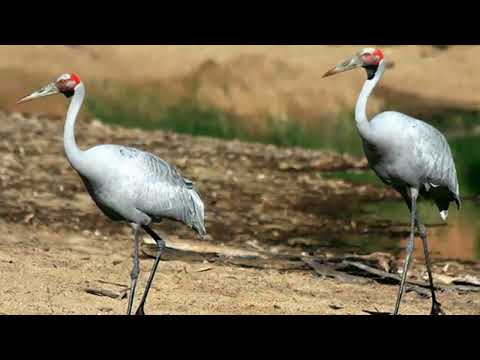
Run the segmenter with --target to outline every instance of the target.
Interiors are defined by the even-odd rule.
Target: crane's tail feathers
[[[206,235],[206,231],[205,228],[199,229],[195,227],[192,228],[197,232],[197,235],[198,239],[202,240],[204,239]]]
[[[440,215],[443,221],[446,221],[448,216],[448,210],[442,210],[444,211],[440,211]]]
[[[190,223],[192,228],[197,232],[200,239],[204,238],[206,234],[206,230],[204,224],[204,205],[198,194],[193,190],[189,190],[190,198],[192,206],[191,211],[191,219]]]
[[[449,207],[448,202],[447,204],[442,206],[441,204],[439,207],[440,211],[440,215],[443,221],[447,221],[446,220],[448,216],[448,211]],[[456,204],[457,208],[457,210],[460,210],[461,208],[461,203],[459,198],[457,196],[454,200]]]

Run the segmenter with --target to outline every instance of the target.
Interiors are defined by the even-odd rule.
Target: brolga
[[[348,60],[341,63],[327,72],[324,77],[363,67],[368,75],[356,104],[355,117],[357,130],[362,140],[364,152],[371,168],[384,183],[394,188],[404,199],[411,213],[411,225],[410,236],[407,243],[406,256],[400,285],[393,314],[398,314],[408,272],[412,260],[414,248],[415,228],[417,229],[422,240],[432,302],[431,315],[443,314],[441,304],[437,301],[432,277],[426,227],[422,223],[417,212],[417,199],[421,197],[433,200],[438,208],[443,222],[447,219],[450,202],[454,202],[460,210],[460,195],[455,165],[450,148],[444,136],[435,128],[424,122],[398,112],[389,111],[380,113],[369,121],[366,114],[368,98],[384,74],[386,64],[382,50],[373,48],[365,48]]]
[[[114,221],[129,223],[133,230],[134,249],[133,254],[133,265],[131,273],[131,285],[128,302],[127,314],[131,315],[135,291],[140,270],[139,263],[139,238],[142,228],[156,242],[156,256],[142,297],[136,315],[145,315],[144,306],[166,242],[151,228],[152,223],[159,222],[163,219],[169,219],[186,224],[203,237],[206,233],[204,225],[204,206],[191,181],[181,176],[174,166],[151,154],[129,147],[114,145],[99,145],[83,151],[77,145],[75,138],[75,123],[86,94],[85,86],[76,74],[63,74],[55,81],[18,101],[20,103],[55,94],[62,94],[71,99],[67,112],[64,130],[64,147],[67,158],[70,164],[84,182],[86,189],[96,204],[105,215]]]

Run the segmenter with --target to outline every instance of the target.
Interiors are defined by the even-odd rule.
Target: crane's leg
[[[410,199],[411,221],[411,231],[409,239],[407,245],[407,253],[406,257],[400,286],[399,291],[397,297],[394,315],[398,315],[401,299],[403,295],[405,287],[405,284],[407,277],[408,270],[410,266],[413,254],[414,246],[415,231],[416,217],[416,204],[419,192],[416,188],[410,188]]]
[[[431,269],[431,261],[429,252],[429,248],[427,238],[427,233],[426,228],[421,222],[418,216],[416,218],[416,222],[419,233],[423,243],[425,261],[428,275],[429,279],[429,283],[432,296],[432,304],[431,315],[436,315],[445,314],[441,308],[441,304],[436,300],[435,291]]]
[[[134,254],[133,265],[131,273],[131,286],[128,303],[127,315],[131,315],[131,313],[134,297],[135,291],[140,270],[139,261],[139,234],[140,226],[137,224],[132,224],[134,239]]]
[[[157,268],[161,258],[162,253],[165,248],[165,242],[147,225],[143,225],[144,230],[155,240],[157,248],[156,251],[156,256],[154,264],[150,273],[149,279],[148,279],[146,287],[139,306],[136,312],[136,315],[145,315],[144,308],[145,303]]]

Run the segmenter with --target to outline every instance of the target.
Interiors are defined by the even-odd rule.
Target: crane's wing
[[[383,181],[392,186],[396,183],[415,184],[424,185],[419,188],[423,195],[433,199],[439,208],[442,218],[446,218],[450,202],[455,202],[460,209],[460,195],[456,169],[451,150],[443,134],[432,126],[422,121],[398,112],[388,111],[375,116],[370,122],[377,142],[372,144],[364,141],[364,147],[369,161],[374,169]]]
[[[446,218],[450,202],[454,201],[460,210],[460,195],[456,169],[451,150],[446,139],[442,133],[432,126],[420,120],[412,118],[403,114],[395,113],[396,117],[402,117],[404,137],[408,142],[403,150],[405,156],[409,156],[409,167],[419,175],[427,196],[433,199],[439,208],[442,217]]]
[[[455,163],[448,143],[443,134],[433,127],[423,122],[419,122],[420,135],[417,146],[421,150],[419,153],[425,165],[426,188],[429,192],[428,185],[432,187],[431,191],[440,193],[443,187],[451,195],[449,200],[456,202],[459,209],[460,207],[460,198],[459,187]]]
[[[176,168],[153,154],[127,147],[118,147],[121,156],[132,159],[132,167],[136,168],[132,173],[138,174],[141,179],[136,179],[135,184],[142,184],[136,195],[136,205],[139,210],[144,212],[153,218],[168,218],[183,222],[198,232],[200,236],[204,236],[206,232],[204,225],[204,205],[200,197],[196,191],[192,181],[182,176]]]

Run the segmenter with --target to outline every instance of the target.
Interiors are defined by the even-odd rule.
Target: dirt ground
[[[333,233],[374,235],[390,231],[386,225],[354,222],[350,215],[339,219],[335,211],[340,206],[347,210],[350,199],[377,200],[393,198],[395,194],[383,187],[361,186],[324,178],[321,173],[330,170],[366,167],[363,161],[330,153],[276,148],[272,146],[189,137],[161,132],[122,129],[87,121],[77,124],[77,140],[82,148],[100,143],[114,143],[135,146],[152,152],[176,165],[185,176],[194,180],[206,206],[206,227],[209,234],[204,241],[196,240],[193,233],[179,223],[167,222],[154,226],[167,241],[169,248],[157,274],[146,308],[148,314],[364,314],[364,310],[392,311],[398,286],[370,281],[364,284],[346,283],[330,278],[322,278],[299,260],[305,256],[316,256],[335,251],[328,246],[311,247],[298,241],[315,234],[326,239]],[[100,213],[83,189],[83,185],[64,158],[62,140],[63,120],[14,113],[0,115],[0,190],[2,202],[0,209],[0,314],[124,314],[127,305],[126,294],[132,262],[131,230],[126,225],[113,223]],[[476,291],[446,291],[439,292],[439,299],[448,314],[480,314],[480,293]],[[401,310],[402,314],[428,314],[431,300],[413,291],[405,295]],[[137,302],[153,261],[146,236],[141,259],[142,280],[137,295]],[[423,259],[417,256],[410,280],[424,277]],[[473,276],[480,274],[480,264],[464,263],[461,268]],[[434,272],[440,276],[445,266],[445,261],[436,260]],[[99,296],[98,291],[105,293],[111,296]]]

